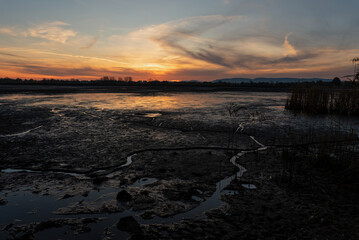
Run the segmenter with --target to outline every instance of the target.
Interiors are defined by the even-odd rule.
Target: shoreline
[[[292,89],[289,87],[267,86],[266,87],[252,86],[181,86],[112,86],[69,86],[47,85],[0,85],[0,95],[9,94],[65,94],[69,93],[73,94],[78,93],[149,93],[172,92],[226,92],[230,91],[249,92],[288,92]]]

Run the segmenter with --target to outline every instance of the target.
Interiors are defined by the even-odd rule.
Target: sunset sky
[[[136,80],[154,79],[165,80],[198,80],[207,81],[221,78],[244,77],[314,77],[329,78],[351,74],[353,70],[351,59],[359,56],[359,0],[336,1],[332,0],[145,0],[0,0],[0,77],[19,77],[23,78],[96,79],[104,75],[118,77],[131,76]]]

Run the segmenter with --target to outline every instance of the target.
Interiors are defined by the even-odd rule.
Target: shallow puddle
[[[247,189],[249,189],[254,190],[252,189],[257,189],[257,187],[255,185],[251,184],[242,184],[241,186]]]
[[[238,191],[234,190],[224,190],[223,193],[225,195],[234,196],[232,195],[237,195],[240,193]]]

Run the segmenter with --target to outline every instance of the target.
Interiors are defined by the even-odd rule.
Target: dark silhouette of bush
[[[341,81],[339,77],[335,77],[332,82],[334,85],[338,87],[339,85],[340,87]]]

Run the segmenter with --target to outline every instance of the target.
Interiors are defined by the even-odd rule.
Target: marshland
[[[0,95],[0,170],[0,239],[144,239],[358,239],[358,170],[358,126],[359,120],[354,111],[349,114],[331,106],[338,106],[346,89],[335,92],[336,99],[329,98],[333,93],[313,87],[296,88],[292,91],[203,91],[199,92],[177,91],[100,92],[62,93],[19,92]],[[313,106],[307,110],[307,101],[312,101]]]
[[[290,1],[286,0],[135,0],[72,0],[68,1],[42,0],[0,0],[0,240],[73,240],[161,239],[166,240],[205,239],[209,240],[272,239],[359,240],[359,59],[358,0],[335,1],[321,0]]]

